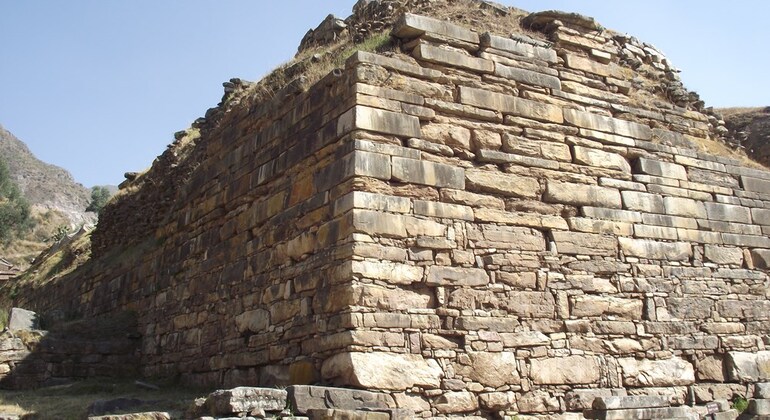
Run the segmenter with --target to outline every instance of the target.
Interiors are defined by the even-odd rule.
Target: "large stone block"
[[[749,176],[741,176],[741,183],[745,191],[756,192],[766,194],[770,194],[770,180],[751,177]]]
[[[352,108],[338,118],[337,125],[337,134],[342,135],[357,129],[366,130],[405,137],[421,137],[420,124],[418,117],[400,113],[358,105]]]
[[[479,408],[479,404],[477,396],[473,393],[466,391],[450,391],[442,394],[434,400],[434,406],[438,412],[443,414],[460,413],[465,413],[475,411]]]
[[[241,387],[225,390],[218,390],[208,395],[203,407],[206,412],[210,414],[220,416],[251,412],[252,410],[279,411],[286,407],[287,395],[287,391],[278,389],[266,388]]]
[[[633,396],[602,396],[593,401],[592,408],[599,410],[611,410],[626,409],[643,408],[666,407],[670,405],[670,401],[666,397],[655,395],[635,395]]]
[[[472,352],[468,354],[469,358],[469,364],[454,363],[454,368],[456,373],[482,385],[496,388],[507,385],[516,385],[521,382],[515,353],[506,351],[502,352]]]
[[[433,286],[479,286],[489,284],[489,276],[485,270],[477,268],[447,267],[445,266],[428,266],[426,284]]]
[[[450,124],[429,124],[422,127],[422,135],[423,139],[429,141],[458,149],[467,150],[471,150],[471,133],[469,129],[458,125]]]
[[[735,205],[725,204],[710,202],[706,202],[705,205],[706,212],[708,219],[713,220],[731,222],[744,223],[748,224],[751,223],[751,213],[749,208]]]
[[[389,283],[405,285],[422,281],[423,277],[423,267],[387,261],[352,261],[352,273],[357,276],[370,279],[383,280]]]
[[[652,136],[652,131],[649,126],[588,112],[571,109],[564,109],[563,112],[564,121],[569,124],[582,128],[610,133],[642,140],[650,140]]]
[[[654,160],[646,158],[639,158],[635,164],[635,169],[641,173],[650,175],[683,180],[687,180],[687,172],[684,166],[672,163]]]
[[[376,210],[395,213],[409,213],[411,210],[411,200],[407,198],[359,191],[354,191],[336,200],[334,204],[334,212],[335,216],[346,212],[354,208]]]
[[[378,352],[372,353],[344,352],[331,357],[324,361],[321,371],[322,377],[337,384],[365,388],[365,389],[404,390],[417,386],[428,388],[438,388],[444,374],[441,368],[434,359],[424,359],[421,355]]]
[[[426,33],[432,33],[448,37],[475,44],[479,44],[479,34],[463,26],[457,25],[445,20],[441,20],[425,16],[409,13],[405,13],[394,25],[392,33],[393,36],[406,39],[416,38]]]
[[[461,190],[465,188],[465,178],[464,169],[444,164],[412,159],[397,157],[392,157],[392,176],[394,180],[410,183],[414,183],[431,186],[452,188]]]
[[[395,407],[394,400],[387,394],[358,390],[308,385],[294,385],[286,388],[290,405],[294,412],[300,414],[306,414],[309,410],[314,409],[334,408],[348,410],[390,408]]]
[[[614,78],[622,80],[626,78],[623,73],[623,71],[619,66],[603,64],[585,57],[574,54],[564,54],[565,63],[568,67],[602,76],[610,76]]]
[[[495,67],[494,74],[498,76],[526,84],[560,90],[561,88],[561,80],[557,77],[533,71],[504,65],[499,63],[495,63]]]
[[[594,317],[613,316],[625,319],[636,320],[640,320],[642,316],[643,303],[642,300],[636,299],[621,298],[589,295],[581,295],[573,298],[572,302],[571,315],[575,317]]]
[[[235,317],[236,325],[240,333],[249,332],[265,332],[270,322],[270,317],[269,312],[263,309],[256,309],[247,311]]]
[[[631,173],[631,167],[627,160],[621,155],[596,149],[579,146],[573,146],[575,163],[591,166],[621,171],[625,173]]]
[[[536,120],[561,124],[564,120],[561,109],[557,106],[520,98],[512,96],[470,87],[460,86],[460,102],[464,104],[493,110],[508,114],[529,118]]]
[[[693,384],[695,380],[694,375],[694,370],[692,364],[680,358],[675,357],[668,359],[657,360],[626,358],[617,359],[622,371],[623,384],[632,387],[663,387],[689,385]]]
[[[620,237],[618,240],[621,249],[626,256],[630,256],[642,258],[659,260],[680,261],[687,260],[693,256],[692,247],[689,243],[681,242],[661,242],[650,240],[626,238]]]
[[[498,36],[489,33],[485,33],[480,36],[480,43],[482,47],[490,47],[499,50],[501,50],[526,57],[535,58],[550,63],[557,63],[557,58],[556,51],[551,48],[545,48],[544,46],[534,45],[536,41],[531,43],[511,38]]]
[[[576,206],[591,206],[615,209],[621,208],[621,196],[619,191],[615,189],[593,185],[566,183],[549,180],[548,179],[543,197],[544,201],[552,203],[561,203]]]
[[[468,231],[468,239],[471,241],[470,246],[473,248],[488,248],[511,249],[526,251],[545,251],[545,238],[541,232],[533,229],[514,226],[482,225],[470,227]]]
[[[760,351],[755,353],[743,352],[728,352],[726,360],[726,369],[728,377],[731,381],[746,382],[754,382],[770,380],[770,351]]]
[[[10,331],[29,330],[33,330],[38,328],[38,317],[36,313],[32,311],[16,307],[12,307],[10,311],[8,321],[8,328]]]
[[[465,170],[465,184],[469,190],[479,192],[484,192],[512,197],[534,198],[538,196],[540,188],[538,181],[535,179],[512,174],[472,169]]]
[[[618,246],[617,243],[617,238],[613,236],[565,231],[552,231],[551,236],[556,244],[557,250],[560,254],[596,255],[607,256],[613,256],[617,255]]]
[[[541,385],[565,385],[588,384],[594,384],[599,382],[601,374],[601,369],[597,357],[593,356],[569,356],[565,357],[542,359],[535,359],[531,361],[531,376],[533,383]]]
[[[770,209],[758,208],[751,208],[751,216],[754,223],[761,225],[770,226]]]
[[[510,313],[521,317],[530,318],[553,318],[556,308],[556,303],[553,294],[549,292],[527,291],[515,291],[509,293],[509,297],[503,302],[502,306]]]
[[[655,194],[633,191],[622,191],[621,194],[623,202],[623,207],[630,210],[634,210],[652,213],[665,213],[664,201],[662,196]]]
[[[415,58],[429,62],[469,70],[474,72],[490,74],[494,72],[495,63],[492,61],[472,56],[466,53],[451,49],[438,47],[425,43],[420,42],[412,52]]]
[[[664,205],[666,214],[670,215],[694,218],[705,219],[706,217],[706,210],[704,204],[701,202],[687,198],[677,197],[664,197]]]
[[[743,250],[736,247],[729,247],[714,245],[707,245],[704,246],[704,255],[707,260],[719,264],[725,264],[742,265],[744,257]]]
[[[415,200],[414,205],[414,211],[416,215],[421,215],[440,218],[456,219],[469,221],[474,220],[474,216],[473,211],[470,207],[461,205],[436,202],[419,200]]]

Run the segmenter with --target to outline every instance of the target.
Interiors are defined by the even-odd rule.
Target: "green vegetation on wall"
[[[91,191],[91,201],[86,209],[88,211],[99,213],[109,200],[111,196],[110,191],[106,187],[98,186],[94,186]]]

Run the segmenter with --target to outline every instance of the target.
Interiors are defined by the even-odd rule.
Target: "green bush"
[[[94,186],[91,191],[91,201],[86,210],[93,212],[100,213],[103,208],[107,203],[110,199],[111,195],[110,191],[105,187],[99,186]]]
[[[0,160],[0,242],[7,243],[15,237],[30,230],[32,226],[32,220],[30,216],[30,205],[22,195],[17,185],[12,181],[8,167],[3,160]]]

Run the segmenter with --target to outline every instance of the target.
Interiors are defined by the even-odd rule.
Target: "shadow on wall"
[[[138,375],[140,339],[135,314],[124,312],[108,317],[85,320],[64,321],[59,317],[59,322],[41,319],[34,312],[12,307],[8,325],[0,337],[0,389],[30,389],[67,383],[74,379],[134,377]],[[41,330],[47,323],[51,323],[50,330]]]

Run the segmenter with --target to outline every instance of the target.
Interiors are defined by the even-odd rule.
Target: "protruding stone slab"
[[[583,164],[590,166],[616,170],[626,173],[631,173],[631,167],[627,160],[622,156],[615,153],[611,153],[596,149],[579,146],[573,146],[575,163]]]
[[[592,408],[599,410],[611,410],[624,409],[647,408],[666,407],[670,406],[670,403],[666,397],[654,395],[638,395],[634,396],[608,396],[598,397],[593,401]]]
[[[475,88],[460,86],[460,102],[467,105],[477,106],[483,108],[495,110],[500,112],[537,120],[559,124],[563,123],[564,119],[560,108],[556,106],[512,96]]]
[[[616,256],[618,248],[616,236],[602,235],[565,231],[552,231],[551,234],[554,241],[556,243],[557,251],[561,254],[596,255],[609,256]]]
[[[439,163],[396,157],[392,157],[392,177],[396,180],[409,183],[414,183],[439,187],[446,187],[456,189],[465,189],[465,178],[464,169]]]
[[[623,207],[630,210],[634,210],[652,213],[665,213],[664,201],[662,196],[655,194],[633,191],[622,191],[621,194],[623,201]]]
[[[32,311],[16,307],[14,307],[10,310],[7,328],[11,331],[28,330],[33,330],[38,328],[38,317],[36,313]]]
[[[434,359],[424,359],[421,355],[378,352],[374,353],[344,352],[331,357],[324,361],[321,372],[324,379],[332,381],[338,384],[359,387],[367,389],[400,390],[405,390],[414,386],[429,388],[438,388],[444,372]]]
[[[756,192],[766,194],[770,194],[770,180],[750,177],[748,176],[741,176],[741,183],[743,187],[746,191]]]
[[[602,411],[598,412],[594,411],[586,413],[586,418],[608,420],[635,420],[658,419],[692,419],[695,413],[692,408],[684,406],[678,407],[648,408],[625,409]]]
[[[635,169],[641,173],[668,178],[687,180],[687,173],[684,166],[672,163],[654,160],[646,158],[639,158],[635,164]]]
[[[337,125],[337,134],[341,135],[357,129],[368,130],[388,134],[406,137],[421,137],[419,117],[358,105],[352,108],[338,118]]]
[[[537,197],[540,186],[536,179],[521,176],[512,174],[506,174],[493,171],[489,171],[470,169],[465,171],[466,186],[470,191],[484,192],[513,197],[533,198]]]
[[[540,86],[555,89],[561,89],[561,82],[559,78],[554,76],[544,74],[533,71],[504,65],[499,63],[495,63],[494,75],[513,80],[518,82],[535,86]]]
[[[621,249],[626,256],[630,256],[642,258],[659,260],[680,261],[687,260],[692,257],[692,247],[690,243],[682,242],[661,242],[650,240],[626,238],[618,238]]]
[[[706,213],[709,220],[714,220],[750,224],[751,222],[751,213],[749,208],[735,205],[725,204],[710,202],[706,202],[705,204]]]
[[[204,407],[205,412],[218,416],[231,414],[248,413],[253,410],[276,411],[280,411],[286,407],[287,395],[287,391],[279,389],[269,388],[241,387],[225,390],[218,390],[208,395]]]
[[[489,284],[489,276],[485,270],[477,268],[449,267],[441,266],[429,266],[427,272],[426,284],[433,286],[479,286]]]
[[[539,359],[535,359],[531,361],[531,371],[532,381],[536,384],[544,385],[583,384],[594,384],[599,382],[601,374],[601,369],[596,356],[568,356],[566,357]]]
[[[546,184],[546,189],[543,196],[544,201],[552,203],[561,203],[576,206],[588,206],[603,207],[613,209],[621,209],[621,196],[619,191],[613,188],[602,187],[593,185],[565,183],[557,181],[548,180]]]
[[[355,410],[367,408],[372,409],[395,407],[393,399],[387,394],[358,390],[339,388],[308,385],[294,385],[286,388],[288,395],[288,400],[294,412],[301,414],[305,414],[312,409],[336,408],[338,409]]]
[[[421,42],[415,48],[412,53],[415,58],[429,62],[452,67],[456,67],[480,73],[490,74],[494,72],[495,64],[493,61],[475,57],[459,51],[438,47]]]
[[[475,44],[479,43],[479,35],[465,27],[457,25],[445,20],[441,20],[425,16],[408,13],[405,13],[400,20],[395,23],[392,35],[399,38],[409,39],[418,37],[428,32],[448,37]]]
[[[622,369],[623,385],[634,387],[659,387],[689,385],[695,382],[693,365],[680,358],[675,357],[668,359],[657,360],[626,358],[617,359]]]
[[[582,128],[610,133],[642,140],[650,140],[652,136],[652,131],[649,126],[642,125],[637,123],[588,112],[571,109],[563,109],[564,122]]]
[[[549,63],[556,63],[557,59],[556,50],[542,46],[535,45],[536,40],[532,40],[532,43],[522,42],[522,40],[502,37],[488,33],[485,33],[480,36],[480,43],[482,47],[490,47],[499,50],[501,50],[526,57],[536,58]]]

